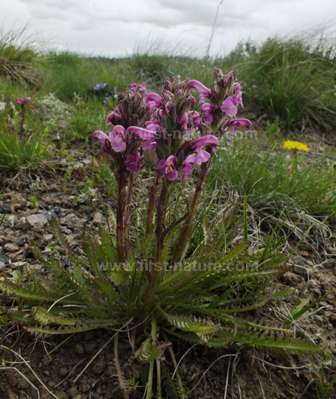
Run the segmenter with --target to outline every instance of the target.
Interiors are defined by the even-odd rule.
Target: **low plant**
[[[84,238],[84,254],[78,256],[74,255],[61,234],[57,234],[68,259],[66,268],[59,258],[46,259],[36,250],[36,255],[51,273],[46,276],[34,271],[16,276],[16,280],[0,282],[1,290],[17,299],[16,305],[4,313],[3,319],[18,321],[30,331],[42,334],[67,334],[103,328],[114,331],[115,349],[121,334],[127,332],[136,349],[133,354],[140,361],[148,363],[148,374],[145,392],[146,399],[154,397],[161,398],[165,388],[161,383],[162,372],[170,372],[163,355],[167,350],[174,364],[174,354],[170,343],[176,339],[217,348],[235,345],[310,352],[320,350],[315,346],[293,338],[290,330],[282,326],[255,322],[255,312],[271,301],[282,298],[289,293],[276,289],[271,278],[282,272],[286,257],[273,252],[267,243],[254,251],[249,250],[248,237],[245,233],[235,245],[229,243],[223,251],[224,239],[227,235],[227,223],[235,208],[215,218],[198,246],[190,245],[195,227],[199,220],[199,207],[207,177],[223,134],[227,131],[251,127],[250,120],[236,117],[242,102],[241,88],[233,73],[225,75],[217,68],[214,85],[210,88],[195,80],[184,81],[177,76],[165,82],[161,94],[148,91],[144,85],[132,84],[106,119],[113,127],[109,135],[99,130],[91,138],[99,143],[104,156],[113,173],[117,189],[114,200],[115,218],[110,224],[110,231],[102,230],[98,239]],[[119,367],[118,375],[126,398],[128,393]],[[180,397],[187,397],[180,379],[178,393]]]
[[[48,146],[42,136],[42,132],[31,132],[27,125],[27,108],[31,101],[31,97],[17,97],[15,102],[17,106],[12,106],[7,113],[7,121],[2,126],[3,131],[0,135],[0,169],[16,171],[22,169],[35,169],[40,166],[41,162],[49,156]]]

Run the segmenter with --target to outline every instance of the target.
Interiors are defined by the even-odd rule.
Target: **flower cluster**
[[[183,257],[190,239],[192,222],[212,158],[220,142],[221,135],[227,130],[235,131],[240,128],[250,128],[251,122],[244,118],[237,118],[239,108],[243,105],[241,87],[232,72],[226,75],[219,69],[215,71],[215,80],[212,89],[195,80],[183,80],[178,76],[168,80],[164,83],[160,94],[147,89],[145,85],[133,83],[120,98],[116,106],[107,116],[106,123],[112,127],[109,134],[99,130],[93,133],[92,139],[100,144],[102,150],[108,157],[117,182],[116,221],[116,237],[118,261],[124,263],[130,256],[130,244],[129,227],[132,216],[132,202],[136,175],[145,164],[155,171],[155,178],[151,179],[151,185],[148,189],[148,202],[145,226],[145,239],[154,233],[156,239],[155,250],[155,259],[158,264],[162,261],[168,233],[179,227],[180,231],[174,250],[174,262],[180,261]],[[183,216],[168,224],[167,215],[169,200],[173,195],[175,183],[191,180],[195,176],[194,192]],[[155,273],[148,276],[151,283],[155,277]]]
[[[243,106],[241,85],[236,81],[233,72],[226,75],[219,69],[215,71],[215,79],[214,86],[210,89],[197,80],[182,80],[179,76],[166,81],[160,94],[149,90],[142,84],[131,84],[117,105],[107,117],[106,122],[112,126],[111,132],[107,134],[101,131],[96,131],[91,138],[100,143],[103,151],[111,156],[113,163],[126,170],[130,173],[135,173],[139,171],[144,160],[150,159],[153,167],[170,182],[178,180],[184,182],[192,175],[194,169],[201,165],[209,162],[219,143],[220,135],[227,129],[234,131],[240,128],[250,129],[252,123],[247,119],[237,117],[239,107]],[[196,98],[195,91],[199,94]]]

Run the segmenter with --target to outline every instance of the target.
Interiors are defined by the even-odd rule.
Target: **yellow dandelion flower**
[[[293,140],[287,140],[283,142],[282,147],[283,148],[287,150],[294,151],[310,152],[308,151],[310,150],[308,145],[302,142],[297,141]]]

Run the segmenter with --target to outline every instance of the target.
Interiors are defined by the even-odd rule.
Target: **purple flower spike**
[[[202,83],[196,80],[190,80],[186,82],[189,89],[194,89],[200,93],[203,97],[209,97],[211,93],[211,90],[208,88]]]
[[[126,169],[132,173],[135,173],[139,171],[140,169],[140,164],[141,158],[138,152],[137,152],[135,153],[134,153],[127,155],[125,162],[124,162]]]
[[[238,118],[236,119],[230,120],[227,125],[229,127],[231,127],[233,132],[237,131],[240,128],[249,129],[252,127],[252,123],[249,119],[243,118]]]
[[[118,152],[116,153],[125,152],[126,148],[126,131],[124,127],[120,125],[116,125],[113,129],[111,133],[109,134],[109,138],[113,151]]]
[[[165,160],[160,161],[158,167],[160,172],[166,176],[169,181],[175,181],[178,177],[178,171],[176,170],[176,166],[177,160],[175,155],[171,155]]]

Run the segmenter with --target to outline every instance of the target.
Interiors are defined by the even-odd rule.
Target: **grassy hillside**
[[[246,109],[254,115],[254,119],[262,121],[275,121],[283,128],[289,130],[316,129],[320,131],[332,133],[336,127],[336,45],[326,40],[317,40],[317,38],[269,39],[259,46],[249,43],[241,43],[227,56],[211,60],[197,59],[187,57],[143,54],[137,54],[125,59],[87,58],[67,52],[40,54],[28,46],[18,45],[16,36],[10,35],[0,39],[0,96],[5,97],[18,91],[32,92],[37,95],[43,95],[51,92],[61,99],[67,101],[72,101],[75,94],[88,98],[91,90],[96,83],[108,83],[109,87],[118,93],[132,81],[144,81],[150,86],[156,87],[167,77],[178,74],[185,78],[197,79],[207,84],[211,83],[213,66],[218,66],[226,70],[235,70],[244,85]]]

